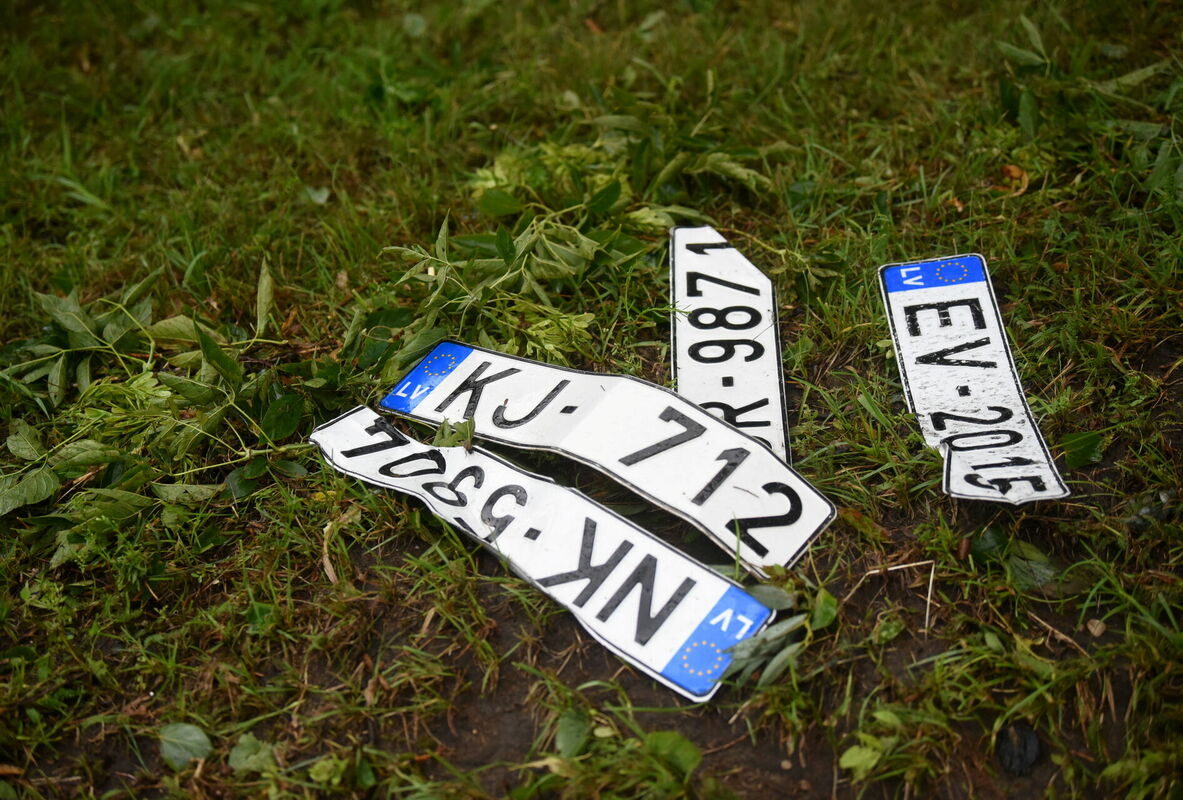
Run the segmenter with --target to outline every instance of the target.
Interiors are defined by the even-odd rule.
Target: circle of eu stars
[[[969,268],[966,264],[956,261],[952,261],[938,265],[935,271],[935,276],[941,283],[957,283],[962,281],[969,276]],[[955,276],[944,274],[942,270],[951,270],[954,269],[960,269],[961,273]]]
[[[445,376],[455,368],[458,362],[455,356],[450,353],[437,353],[422,363],[421,369],[427,375],[435,377],[441,377]],[[439,362],[447,360],[445,364],[437,366]]]
[[[698,642],[694,642],[685,648],[681,657],[682,666],[690,672],[698,676],[710,676],[721,669],[726,664],[727,660],[720,647],[706,640]],[[711,647],[715,654],[715,663],[711,665],[704,670],[694,669],[689,662],[691,654],[699,647]]]

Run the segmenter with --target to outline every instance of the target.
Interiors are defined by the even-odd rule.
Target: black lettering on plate
[[[747,362],[753,361],[761,357],[765,351],[764,345],[757,341],[744,339],[730,340],[706,340],[692,344],[688,349],[688,355],[694,360],[701,363],[719,363],[728,360],[737,354],[739,346],[746,346],[752,351],[742,359]],[[703,352],[707,347],[720,349],[719,355],[707,355]]]
[[[492,415],[492,423],[501,428],[512,428],[520,426],[534,419],[569,385],[570,381],[563,379],[530,411],[524,416],[515,420],[510,420],[505,415],[508,399],[495,409]]]
[[[981,464],[975,464],[971,465],[972,469],[979,471],[989,469],[1007,468],[1017,466],[1030,466],[1037,463],[1033,460],[1025,457],[1017,456],[1012,456],[1003,461]]]
[[[481,521],[490,528],[491,532],[487,538],[490,542],[495,541],[517,517],[511,515],[498,516],[494,514],[494,507],[500,498],[508,496],[513,497],[518,506],[524,506],[528,498],[527,492],[523,487],[516,485],[509,485],[498,488],[491,493],[481,510]]]
[[[766,427],[772,425],[770,421],[739,420],[740,416],[770,404],[768,398],[764,398],[737,408],[725,403],[713,401],[701,403],[700,406],[705,409],[721,411],[723,420],[738,428]]]
[[[748,306],[729,306],[724,308],[699,308],[691,311],[687,318],[691,326],[703,330],[725,329],[730,330],[746,330],[758,325],[762,317],[757,310]],[[745,316],[745,321],[732,321],[733,314],[739,314]]]
[[[707,251],[721,249],[732,249],[731,244],[725,242],[687,244],[686,249],[691,252],[700,255],[705,255]]]
[[[593,565],[591,561],[595,542],[597,523],[590,518],[586,517],[577,569],[538,580],[539,586],[548,587],[581,580],[588,580],[587,584],[572,603],[581,608],[600,587],[634,545],[628,541],[622,541],[615,550],[608,560],[598,565]]]
[[[947,427],[947,422],[951,420],[983,425],[992,425],[1007,421],[1013,417],[1013,412],[1009,408],[998,406],[987,406],[988,410],[997,412],[998,416],[993,419],[985,419],[942,412],[934,412],[930,414],[931,419],[934,429],[944,431]]]
[[[920,336],[920,329],[918,315],[921,311],[930,310],[937,311],[939,327],[950,327],[952,323],[950,309],[961,306],[968,307],[976,329],[986,329],[986,324],[984,315],[980,302],[975,298],[968,299],[905,306],[903,310],[909,335]]]
[[[445,473],[445,460],[442,454],[434,450],[414,454],[382,465],[378,470],[379,474],[393,478],[405,478],[423,475],[440,474]],[[431,462],[432,466],[403,474],[395,474],[392,470],[396,467],[414,461],[426,461]]]
[[[727,280],[702,273],[692,271],[687,274],[687,294],[691,297],[698,297],[703,295],[702,289],[698,285],[699,281],[712,282],[744,293],[760,295],[759,289],[735,283]]]
[[[346,458],[353,458],[404,446],[408,443],[409,439],[386,419],[380,417],[375,419],[374,423],[366,428],[364,432],[374,435],[381,433],[388,435],[389,440],[341,451],[341,455]]]
[[[1023,434],[1017,431],[1006,429],[971,432],[952,435],[942,439],[941,443],[947,446],[949,450],[961,452],[975,450],[1001,448],[1015,444],[1023,440]],[[1007,441],[972,445],[962,445],[958,442],[967,439],[974,439],[990,436],[1005,436]]]
[[[484,361],[442,402],[434,409],[437,413],[442,412],[457,399],[466,393],[470,393],[463,418],[468,420],[474,416],[480,399],[485,387],[492,382],[508,377],[521,371],[517,368],[509,368],[482,380],[481,377],[492,362]]]
[[[671,407],[666,407],[658,417],[664,422],[674,422],[684,428],[682,432],[619,458],[619,462],[626,465],[633,465],[700,436],[706,431],[706,427],[682,413]]]
[[[639,645],[645,645],[657,631],[695,585],[697,581],[686,577],[679,586],[656,614],[652,614],[654,585],[657,561],[652,555],[645,555],[639,564],[601,609],[596,618],[601,621],[607,621],[620,605],[631,593],[634,588],[639,586],[641,591],[638,607],[635,640]]]
[[[800,517],[802,512],[802,502],[797,492],[785,484],[777,482],[771,482],[763,485],[763,490],[769,494],[780,494],[788,498],[790,505],[789,509],[785,514],[737,519],[733,522],[733,528],[739,536],[740,541],[760,556],[765,556],[770,550],[750,534],[750,530],[756,528],[785,526],[794,524]]]
[[[485,473],[481,467],[475,466],[469,466],[460,471],[451,482],[438,481],[426,483],[421,487],[441,502],[451,506],[460,507],[468,504],[467,496],[458,489],[459,485],[467,479],[471,479],[475,488],[480,488],[483,484]],[[450,498],[440,493],[445,491],[450,492]]]
[[[691,501],[696,505],[702,505],[738,467],[751,453],[745,448],[724,449],[716,459],[724,461],[724,465],[707,483]]]
[[[929,353],[916,357],[916,363],[930,365],[993,368],[998,365],[993,361],[979,361],[956,359],[948,359],[947,356],[988,345],[991,341],[989,337],[979,339]]]
[[[1045,482],[1041,476],[1028,476],[985,479],[979,475],[972,473],[965,476],[965,481],[971,485],[979,488],[996,490],[1004,495],[1008,493],[1014,483],[1025,481],[1029,483],[1034,491],[1043,492],[1047,489]]]

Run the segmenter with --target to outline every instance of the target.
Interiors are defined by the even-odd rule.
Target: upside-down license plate
[[[568,609],[597,640],[662,683],[693,700],[709,700],[731,660],[727,649],[762,630],[772,612],[735,584],[579,492],[513,466],[479,449],[429,446],[408,438],[375,412],[361,406],[316,429],[311,437],[332,467],[364,481],[417,496],[437,515],[502,556],[512,570]]]
[[[768,445],[780,458],[790,463],[780,337],[775,294],[771,280],[712,228],[708,226],[671,230],[670,263],[671,294],[676,311],[673,316],[673,366],[678,393]]]
[[[907,399],[928,444],[940,450],[945,460],[944,491],[954,497],[1002,501],[1014,504],[1068,495],[1024,397],[983,257],[973,254],[919,262],[888,265],[880,268],[881,286]]]
[[[380,402],[384,408],[437,425],[443,420],[473,419],[477,436],[516,446],[557,451],[596,468],[695,525],[744,565],[763,576],[766,567],[791,563],[834,516],[834,506],[767,447],[671,391],[633,377],[581,372],[451,342],[440,343]]]

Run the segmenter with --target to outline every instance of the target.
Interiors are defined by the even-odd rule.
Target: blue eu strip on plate
[[[890,266],[883,271],[884,285],[888,293],[948,286],[958,284],[982,282],[986,280],[985,266],[981,258],[975,255],[969,255],[951,258]]]
[[[735,587],[730,587],[677,651],[662,671],[662,675],[694,694],[705,694],[712,690],[732,659],[728,649],[744,638],[761,629],[772,613],[768,608],[760,604],[750,595]]]
[[[472,348],[450,342],[442,342],[408,374],[391,391],[380,403],[382,407],[396,412],[409,413],[472,353]]]

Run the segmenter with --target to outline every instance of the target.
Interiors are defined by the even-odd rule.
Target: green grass
[[[417,7],[306,1],[287,4],[7,4],[0,12],[0,426],[8,437],[0,469],[0,797],[161,796],[629,797],[1015,795],[1171,797],[1183,762],[1181,463],[1183,143],[1183,13],[1172,3],[622,3],[454,3]],[[334,474],[304,441],[312,427],[357,403],[373,403],[412,360],[443,335],[554,362],[668,381],[667,226],[711,221],[777,282],[798,470],[840,507],[840,517],[794,569],[773,576],[805,616],[749,653],[747,675],[704,708],[688,707],[593,644],[561,611],[411,502]],[[987,256],[1026,390],[1074,494],[1066,500],[1017,508],[955,501],[940,493],[940,463],[905,410],[873,271],[880,263],[973,251]],[[1044,753],[1027,778],[1005,772],[994,751],[1017,722],[1037,733]],[[531,466],[616,503],[632,500],[587,470],[539,456]],[[686,530],[657,514],[640,518],[676,542]]]

